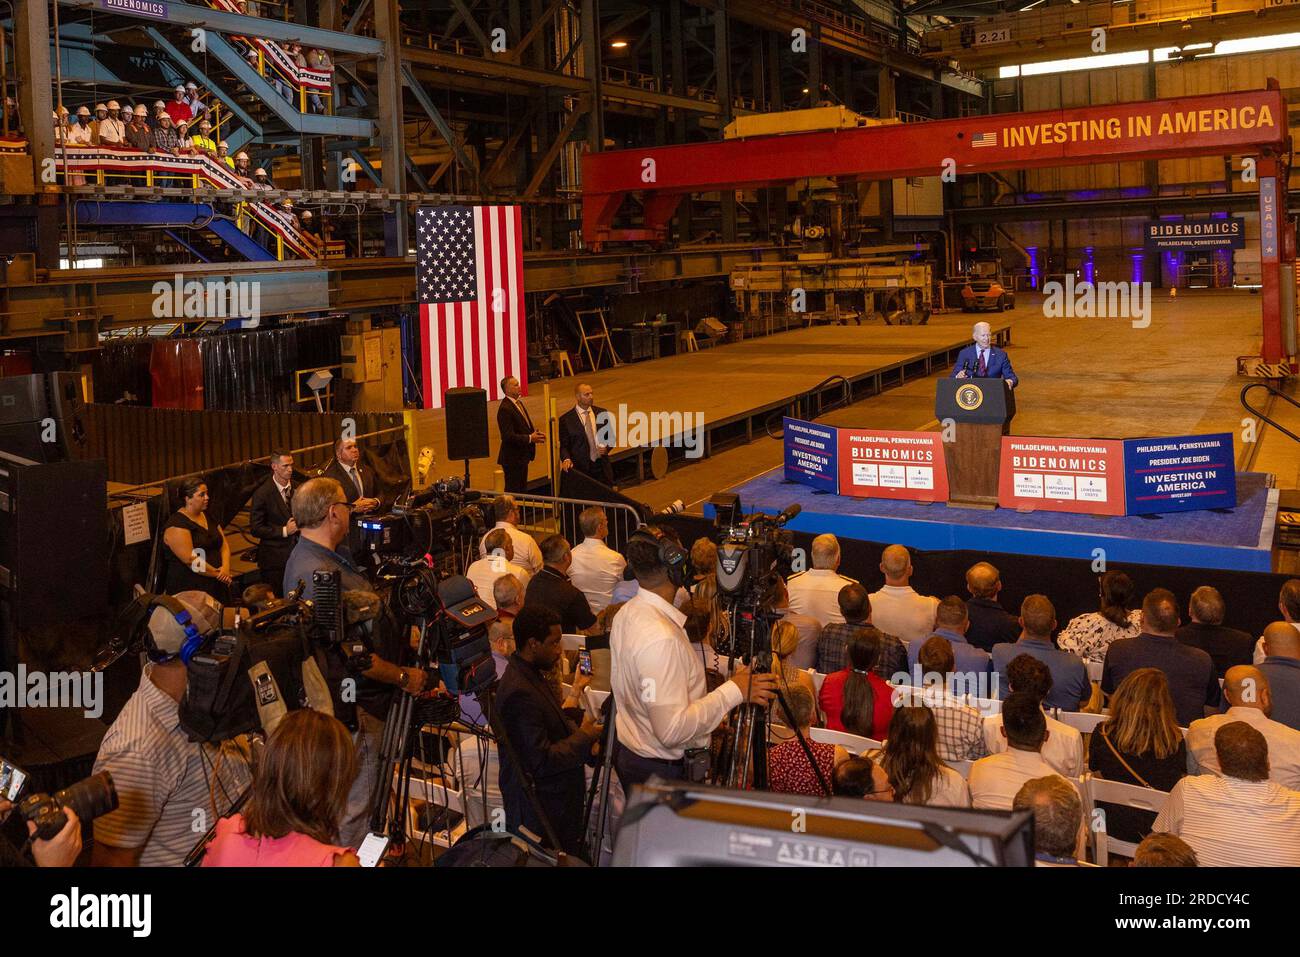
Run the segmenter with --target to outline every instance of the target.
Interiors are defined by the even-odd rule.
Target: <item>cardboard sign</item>
[[[847,496],[941,502],[948,501],[948,484],[942,437],[939,432],[891,431],[841,428],[839,432],[840,494]]]
[[[838,441],[836,428],[793,418],[785,417],[783,421],[783,440],[785,456],[784,476],[787,480],[804,484],[823,491],[834,493],[838,491]]]
[[[1232,433],[1128,440],[1124,442],[1127,514],[1143,514],[1226,507],[1231,508],[1236,506],[1235,459]]]
[[[1002,440],[999,487],[999,506],[1005,508],[1119,515],[1125,514],[1123,451],[1122,440],[1005,436]]]

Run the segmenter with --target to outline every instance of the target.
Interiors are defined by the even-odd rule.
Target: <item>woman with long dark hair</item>
[[[1136,598],[1136,589],[1130,577],[1125,572],[1112,570],[1099,577],[1100,610],[1075,617],[1059,634],[1057,642],[1060,649],[1074,653],[1088,661],[1101,663],[1105,658],[1107,649],[1112,642],[1121,638],[1133,637],[1141,633],[1140,610],[1132,607]]]
[[[885,738],[893,712],[892,688],[873,671],[881,652],[884,637],[875,627],[865,626],[852,631],[847,643],[848,667],[825,677],[819,697],[828,729],[843,731],[878,740]]]
[[[182,482],[179,489],[181,507],[165,522],[163,534],[163,591],[172,596],[185,591],[203,591],[224,604],[231,601],[231,551],[220,525],[207,514],[209,499],[207,483],[200,477],[189,477]]]
[[[900,803],[935,806],[968,807],[971,800],[966,783],[959,773],[943,763],[938,754],[938,728],[933,712],[925,706],[906,706],[895,709],[889,726],[886,746],[877,759],[887,774],[896,801]]]

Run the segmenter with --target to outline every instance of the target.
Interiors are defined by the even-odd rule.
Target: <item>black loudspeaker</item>
[[[44,376],[39,374],[0,377],[0,425],[14,425],[40,421],[48,416]]]
[[[444,408],[446,424],[446,435],[449,460],[479,459],[489,457],[489,440],[486,390],[474,388],[453,388],[444,393]]]
[[[103,613],[108,601],[108,534],[106,512],[106,463],[102,460],[68,461],[28,465],[0,453],[0,600],[7,608],[10,621],[22,628],[46,626]]]
[[[72,372],[56,372],[49,375],[49,410],[57,424],[58,443],[67,459],[85,459],[87,452],[87,438],[81,374]]]

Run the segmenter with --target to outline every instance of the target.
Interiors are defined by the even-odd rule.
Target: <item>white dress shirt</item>
[[[968,779],[973,808],[981,809],[1011,810],[1015,796],[1023,785],[1030,780],[1059,773],[1038,752],[1015,749],[1009,750],[981,759],[972,764]]]
[[[1041,750],[1042,758],[1058,773],[1068,778],[1080,778],[1084,772],[1084,753],[1082,735],[1078,730],[1045,714],[1049,735]],[[999,713],[983,718],[985,744],[991,755],[1009,751],[1008,741],[1001,733],[1003,716]]]
[[[792,612],[813,618],[823,627],[829,622],[841,623],[845,621],[838,604],[838,594],[846,585],[858,583],[830,569],[811,569],[791,576],[787,583],[789,598],[789,607]]]
[[[1188,773],[1194,775],[1205,773],[1220,775],[1221,771],[1214,743],[1214,736],[1218,729],[1228,723],[1239,721],[1249,724],[1261,733],[1267,741],[1270,772],[1270,780],[1293,790],[1300,789],[1300,731],[1270,719],[1260,709],[1233,705],[1224,713],[1203,718],[1191,723],[1186,736],[1188,760]]]
[[[571,582],[584,593],[593,612],[598,614],[612,602],[613,588],[622,581],[627,560],[616,551],[608,547],[602,539],[588,537],[571,549],[572,563],[568,571]]]
[[[699,651],[691,645],[683,628],[686,616],[650,590],[640,589],[616,615],[611,632],[611,687],[616,703],[616,730],[619,743],[642,757],[672,761],[681,759],[686,749],[708,746],[711,734],[729,711],[744,701],[739,686],[729,681],[707,694],[705,672]]]
[[[1185,777],[1177,782],[1153,825],[1153,832],[1167,832],[1182,838],[1196,853],[1199,866],[1300,866],[1300,794],[1270,781],[1253,782],[1207,774]]]
[[[273,483],[282,499],[286,504],[286,508],[291,506],[292,490],[291,482],[284,485],[281,485],[273,479]],[[289,537],[288,526],[287,524],[282,527],[282,537]]]
[[[513,546],[513,562],[524,567],[532,575],[536,575],[543,567],[542,555],[536,541],[528,534],[520,530],[512,524],[504,521],[498,521],[492,530],[504,528],[510,536]],[[480,543],[479,552],[480,557],[486,557],[486,534]]]
[[[478,559],[469,566],[465,574],[474,585],[479,598],[489,607],[496,608],[493,587],[497,579],[508,574],[513,574],[520,581],[522,597],[532,576],[525,568],[513,562],[507,561],[501,554]]]
[[[936,597],[919,595],[911,586],[894,586],[886,585],[870,596],[872,626],[885,633],[894,635],[905,644],[911,641],[928,638],[935,630],[935,616],[939,602]]]

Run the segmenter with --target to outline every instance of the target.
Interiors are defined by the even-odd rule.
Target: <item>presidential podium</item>
[[[937,382],[935,413],[942,431],[948,419],[955,423],[952,441],[944,444],[949,488],[949,504],[957,507],[994,508],[998,501],[999,469],[1002,436],[1008,434],[1010,422],[1015,413],[1014,391],[1000,378],[945,378]]]

